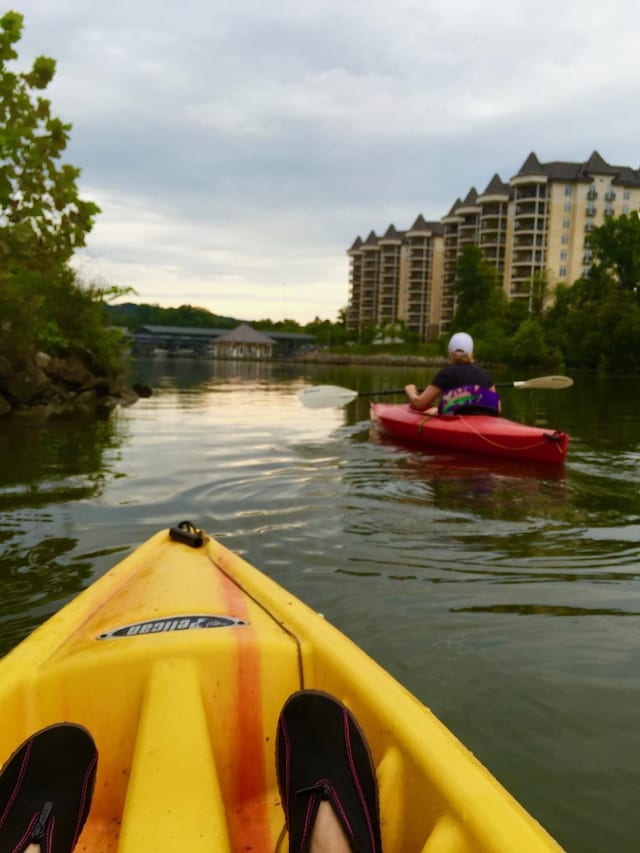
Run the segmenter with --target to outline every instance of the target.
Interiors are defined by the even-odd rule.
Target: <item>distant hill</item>
[[[217,315],[205,309],[188,305],[184,305],[177,308],[164,308],[156,305],[129,303],[124,303],[117,305],[106,305],[105,309],[113,324],[133,329],[142,325],[156,325],[197,327],[201,328],[210,327],[233,329],[245,321],[234,318]]]

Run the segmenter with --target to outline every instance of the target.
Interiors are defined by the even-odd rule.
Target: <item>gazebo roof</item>
[[[241,325],[223,334],[218,337],[216,343],[240,343],[259,344],[272,346],[274,343],[273,339],[269,337],[265,334],[259,331],[254,329],[246,324]]]

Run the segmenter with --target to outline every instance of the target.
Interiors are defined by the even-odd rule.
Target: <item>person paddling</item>
[[[448,346],[449,365],[440,369],[432,381],[423,391],[419,392],[415,384],[405,385],[405,392],[413,408],[431,415],[476,414],[500,414],[500,399],[491,376],[487,370],[475,364],[473,360],[473,338],[465,332],[458,332],[451,337]],[[438,406],[434,405],[440,397]]]

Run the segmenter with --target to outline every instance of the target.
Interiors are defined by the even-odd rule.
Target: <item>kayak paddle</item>
[[[370,396],[379,396],[397,394],[404,394],[404,389],[387,389],[372,391],[358,391],[334,385],[321,385],[302,388],[298,393],[298,397],[307,408],[315,408],[346,405],[357,397]],[[495,384],[496,388],[540,389],[557,390],[565,389],[573,385],[573,381],[570,377],[558,375],[552,375],[516,381]]]

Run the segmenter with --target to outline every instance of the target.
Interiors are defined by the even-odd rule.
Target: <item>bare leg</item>
[[[310,853],[351,853],[351,848],[342,827],[328,801],[322,801],[319,806],[311,837]]]

